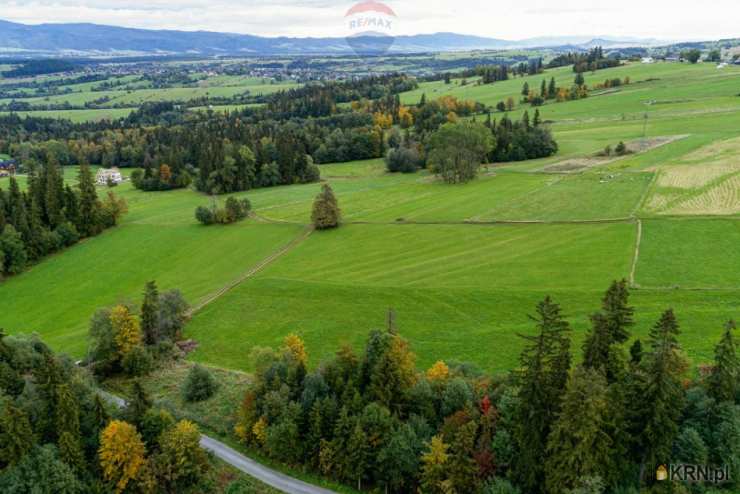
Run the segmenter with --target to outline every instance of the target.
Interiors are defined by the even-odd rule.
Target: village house
[[[17,166],[17,162],[13,159],[0,159],[0,177],[5,177],[14,174]]]
[[[123,183],[123,178],[118,168],[114,168],[108,169],[99,169],[96,175],[96,183],[99,185],[108,185],[109,183],[118,184]]]

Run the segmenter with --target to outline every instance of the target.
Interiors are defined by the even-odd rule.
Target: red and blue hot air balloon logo
[[[389,51],[394,41],[393,34],[397,19],[395,12],[386,4],[373,0],[366,0],[355,5],[348,10],[345,16],[348,31],[346,39],[351,48],[359,55],[381,55]]]

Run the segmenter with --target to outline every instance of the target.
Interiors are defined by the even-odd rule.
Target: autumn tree
[[[119,305],[112,309],[110,316],[112,328],[119,358],[123,360],[133,349],[141,344],[141,333],[139,321],[129,310],[125,305]]]
[[[105,480],[110,483],[116,493],[123,493],[129,485],[135,482],[145,464],[145,447],[141,437],[134,426],[122,421],[114,420],[101,432],[99,455],[101,469]]]
[[[6,404],[0,418],[0,465],[13,465],[19,462],[23,457],[34,445],[34,437],[28,415],[22,410],[11,404]]]
[[[449,470],[449,445],[445,444],[441,436],[438,435],[433,437],[428,445],[428,451],[422,455],[421,484],[423,492],[430,494],[447,494],[451,486],[447,480],[447,473]]]
[[[315,228],[319,230],[324,230],[336,228],[340,225],[341,219],[341,212],[336,198],[332,189],[328,184],[324,184],[321,191],[313,203],[312,218],[312,222]]]
[[[198,484],[208,470],[209,466],[207,455],[200,445],[200,434],[197,427],[190,421],[184,420],[179,422],[172,428],[164,432],[159,440],[160,453],[154,458],[154,468],[160,485],[169,492],[181,492],[188,488]]]

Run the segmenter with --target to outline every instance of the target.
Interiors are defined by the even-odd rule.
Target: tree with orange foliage
[[[429,381],[434,382],[439,382],[446,381],[449,376],[449,367],[442,361],[438,361],[428,370],[426,374]]]

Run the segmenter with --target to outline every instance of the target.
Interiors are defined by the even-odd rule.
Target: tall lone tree
[[[153,345],[157,343],[159,339],[159,293],[155,281],[149,281],[146,285],[141,311],[141,330],[143,334],[144,340],[147,345]]]
[[[324,230],[336,228],[340,225],[341,219],[341,212],[336,198],[331,188],[328,184],[324,184],[321,191],[314,201],[312,215],[312,222],[315,228],[319,230]]]

